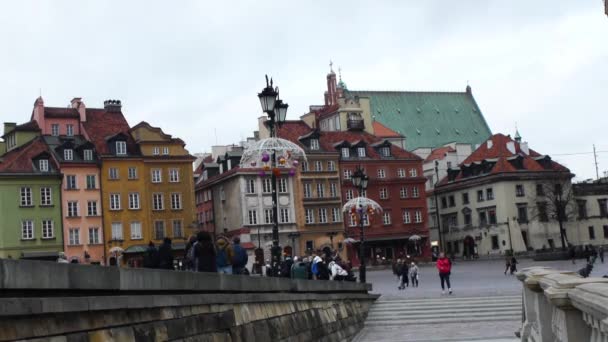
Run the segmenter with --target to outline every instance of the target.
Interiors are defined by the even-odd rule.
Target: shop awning
[[[133,245],[131,246],[130,246],[123,251],[123,254],[128,254],[143,253],[146,251],[147,247],[146,245]]]

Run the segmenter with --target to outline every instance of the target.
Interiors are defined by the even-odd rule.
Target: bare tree
[[[551,220],[556,220],[559,226],[562,250],[566,249],[568,240],[564,226],[564,223],[575,218],[577,206],[572,187],[570,177],[562,177],[550,179],[545,182],[537,184],[536,198],[535,217],[542,222],[547,222]]]

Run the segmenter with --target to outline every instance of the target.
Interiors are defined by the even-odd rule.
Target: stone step
[[[367,319],[371,321],[381,319],[393,319],[395,320],[413,318],[411,319],[422,318],[431,318],[436,317],[439,319],[443,317],[478,317],[483,319],[489,315],[490,312],[492,316],[504,315],[502,316],[517,315],[521,315],[521,310],[511,309],[512,310],[488,311],[468,311],[464,312],[448,311],[444,311],[438,312],[434,311],[418,312],[411,312],[407,313],[403,312],[397,313],[377,313],[368,315]]]
[[[391,303],[423,303],[446,302],[488,302],[511,301],[517,301],[521,302],[522,298],[520,295],[512,296],[488,297],[456,297],[445,295],[440,298],[411,299],[403,299],[381,300],[376,301],[375,304],[380,305]]]
[[[372,309],[405,309],[432,308],[451,307],[455,308],[470,307],[479,307],[502,306],[514,306],[518,305],[521,307],[522,303],[515,301],[504,301],[502,302],[497,302],[493,303],[487,302],[456,303],[412,303],[414,304],[404,303],[382,304],[381,305],[377,304],[373,305]]]
[[[521,307],[489,307],[485,308],[461,308],[456,311],[451,308],[440,309],[414,310],[403,311],[401,310],[369,311],[368,318],[380,316],[391,316],[395,317],[397,315],[398,317],[417,316],[427,314],[455,314],[474,313],[495,314],[505,312],[521,312],[522,311]]]
[[[491,315],[493,316],[484,315],[483,320],[479,317],[465,316],[459,317],[455,317],[452,315],[444,317],[438,318],[413,319],[377,320],[366,320],[365,326],[377,327],[378,326],[401,326],[405,325],[428,324],[462,323],[466,323],[471,322],[475,323],[479,322],[504,321],[521,321],[521,313],[516,314],[504,315]]]

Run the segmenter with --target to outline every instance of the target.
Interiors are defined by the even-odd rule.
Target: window
[[[388,199],[388,192],[387,188],[380,188],[379,195],[380,195],[380,199]]]
[[[495,209],[492,209],[488,210],[488,215],[489,223],[492,224],[497,224],[496,212]]]
[[[350,190],[346,190],[345,195],[346,200],[351,200],[353,197],[353,190],[349,189]]]
[[[78,202],[76,201],[69,201],[67,202],[68,206],[67,211],[67,216],[70,217],[75,217],[79,216],[78,213]]]
[[[332,208],[332,222],[341,222],[341,217],[340,208]]]
[[[365,147],[358,147],[357,150],[358,157],[365,157],[366,155]]]
[[[331,183],[330,184],[330,197],[333,198],[338,197],[337,194],[337,184],[333,182]]]
[[[116,144],[116,154],[119,155],[126,155],[127,153],[126,142],[124,141],[117,141]]]
[[[73,160],[73,150],[71,149],[65,149],[64,152],[64,160],[69,161]]]
[[[153,147],[153,155],[156,156],[160,154],[160,148],[158,147]]]
[[[54,224],[52,220],[42,220],[42,238],[45,239],[52,239],[54,236]]]
[[[525,193],[524,192],[524,186],[521,184],[516,184],[515,187],[515,196],[520,197],[524,197]]]
[[[310,240],[307,240],[306,243],[306,250],[313,250],[314,246],[314,241]]]
[[[405,170],[401,168],[397,170],[397,176],[400,178],[405,178],[406,176]]]
[[[601,217],[607,217],[608,215],[607,199],[598,199],[599,212]]]
[[[528,216],[527,205],[525,204],[519,204],[517,205],[518,217],[518,223],[528,223]]]
[[[54,136],[59,136],[59,124],[52,124],[51,127],[51,135]]]
[[[491,237],[492,249],[494,250],[498,250],[499,248],[499,243],[498,236],[496,235],[492,235]]]
[[[388,212],[383,212],[383,224],[385,225],[389,225],[391,224],[391,220],[390,213]]]
[[[69,231],[69,245],[79,245],[80,243],[80,229],[78,228],[70,228]]]
[[[174,182],[172,183],[179,182],[180,180],[179,173],[179,169],[169,169],[169,182]]]
[[[85,149],[83,153],[84,155],[84,159],[85,161],[89,161],[93,160],[93,151],[90,149]]]
[[[255,179],[254,179],[251,178],[246,180],[246,192],[249,194],[254,194],[255,192]]]
[[[487,219],[487,215],[485,211],[481,211],[477,214],[479,214],[479,225],[482,226],[486,226],[488,224]]]
[[[184,237],[184,235],[182,221],[176,219],[172,221],[173,237],[180,238]]]
[[[349,226],[352,227],[356,226],[357,224],[356,220],[356,216],[351,214],[350,216],[349,214]]]
[[[269,224],[273,223],[273,210],[271,209],[264,209],[264,222],[265,224]]]
[[[314,210],[312,209],[308,209],[308,207],[305,211],[305,222],[306,224],[310,224],[314,223]]]
[[[163,155],[169,155],[169,148],[167,147],[163,147]]]
[[[419,191],[417,186],[414,186],[412,189],[412,197],[414,198],[418,198],[419,196]]]
[[[537,202],[537,206],[539,221],[542,222],[548,222],[547,203],[545,202]]]
[[[49,171],[49,167],[48,160],[46,159],[42,159],[40,160],[39,161],[39,168],[41,172],[47,172]]]
[[[591,240],[595,240],[595,233],[594,228],[593,226],[589,226],[588,228],[589,238]]]
[[[309,183],[304,183],[303,186],[303,197],[306,198],[311,198],[311,184]]]
[[[319,208],[318,211],[319,219],[319,223],[327,223],[327,209],[325,208]]]
[[[97,205],[97,201],[88,201],[87,204],[87,216],[97,216],[98,214]]]
[[[421,211],[417,210],[416,212],[415,210],[415,222],[417,223],[421,223],[422,221],[422,215]]]
[[[341,149],[341,156],[344,158],[349,158],[350,154],[350,152],[349,148],[345,147],[344,147],[342,148]]]
[[[380,150],[381,155],[384,157],[390,157],[391,155],[390,147],[381,147]]]
[[[469,194],[467,193],[462,193],[462,201],[464,205],[470,204],[469,203]]]
[[[40,205],[43,206],[48,206],[52,205],[52,191],[50,187],[44,187],[40,188]]]
[[[161,169],[153,169],[151,170],[152,176],[152,183],[158,183],[162,182],[162,176]]]
[[[129,209],[134,210],[140,209],[140,197],[139,193],[129,193]]]
[[[121,210],[120,195],[121,194],[113,193],[111,194],[110,195],[110,210]]]
[[[315,161],[315,171],[319,172],[323,171],[322,164],[322,162],[320,161]]]
[[[492,188],[488,188],[487,190],[486,188],[486,199],[489,200],[493,200],[494,198],[493,194],[493,190]]]
[[[417,177],[417,169],[413,168],[414,169],[410,169],[410,176],[413,177]]]
[[[96,187],[96,175],[86,175],[86,189],[95,189]]]
[[[287,193],[287,179],[285,178],[279,178],[278,181],[278,187],[279,193]]]
[[[580,220],[585,219],[587,218],[587,214],[586,201],[584,200],[577,200],[578,218]]]
[[[100,244],[100,231],[98,227],[90,227],[88,231],[88,235],[89,239],[88,243],[92,245],[99,244]]]
[[[138,178],[137,173],[137,168],[135,167],[129,167],[128,170],[128,179],[136,179]]]
[[[400,192],[400,198],[407,198],[408,196],[408,194],[407,187],[401,187]]]
[[[311,139],[310,142],[310,149],[313,150],[319,150],[319,140],[317,139]]]
[[[123,240],[123,234],[122,223],[118,222],[114,222],[113,224],[112,222],[112,240]]]
[[[271,184],[271,179],[269,178],[263,178],[262,182],[263,188],[263,193],[271,193],[272,189]]]
[[[171,193],[171,209],[174,210],[181,210],[182,208],[182,194],[180,193]]]
[[[32,191],[30,187],[21,187],[20,192],[20,206],[24,207],[25,206],[33,206],[32,193]]]
[[[352,174],[352,170],[345,169],[343,172],[344,178],[344,179],[348,180],[351,179]]]
[[[119,173],[117,168],[109,168],[109,179],[111,180],[115,180],[119,179]]]
[[[6,139],[8,149],[10,149],[16,146],[16,136],[13,132],[12,134],[9,134]]]
[[[302,165],[301,163],[302,168],[302,172],[307,172],[309,170],[308,165],[309,164],[305,161],[302,161]]]
[[[369,223],[369,218],[367,214],[363,214],[363,219],[362,219],[364,227],[365,226],[369,226],[370,222]]]
[[[603,227],[603,231],[604,239],[608,239],[608,225],[604,225]]]
[[[451,169],[452,167],[452,163],[451,161],[447,161],[446,163],[447,169]]]
[[[164,221],[155,221],[154,224],[154,237],[156,240],[160,240],[164,239],[166,235],[165,232],[165,225]]]
[[[249,210],[248,214],[249,224],[252,225],[256,225],[257,223],[257,211],[253,210]]]
[[[449,203],[449,207],[455,207],[455,197],[452,195],[451,194],[448,198]]]
[[[442,197],[441,200],[441,208],[443,209],[447,208],[447,199],[446,197]]]
[[[289,223],[289,209],[287,208],[281,208],[279,213],[280,217],[280,222],[283,223]]]
[[[408,224],[411,223],[411,219],[410,212],[407,210],[403,210],[402,214],[403,222],[404,224]]]
[[[72,124],[67,124],[66,127],[66,135],[69,136],[73,136],[74,134],[74,128]]]
[[[77,189],[76,176],[74,175],[66,175],[66,189],[71,190]]]
[[[536,195],[539,196],[543,196],[545,195],[544,188],[543,184],[536,184]]]
[[[318,198],[322,198],[325,197],[324,194],[324,184],[320,183],[317,183],[317,196]]]
[[[141,222],[135,221],[134,221],[130,223],[130,227],[131,239],[134,240],[142,239],[142,227]]]
[[[22,238],[24,240],[29,240],[34,239],[34,224],[32,220],[25,220],[23,221],[22,222],[21,228]]]
[[[480,202],[484,201],[483,190],[478,190],[477,193],[477,201]]]
[[[380,178],[385,178],[386,174],[385,176],[385,170],[383,169],[378,169],[377,172],[377,177]]]
[[[470,212],[466,212],[463,214],[464,218],[464,222],[465,226],[470,226],[472,223],[471,213]]]
[[[335,162],[333,161],[328,161],[327,164],[327,170],[330,171],[334,171],[336,170],[335,166]]]

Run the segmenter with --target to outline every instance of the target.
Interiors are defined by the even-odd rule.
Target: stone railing
[[[532,267],[520,271],[517,275],[518,279],[523,282],[523,315],[524,319],[521,331],[521,341],[541,342],[590,342],[608,341],[608,278],[584,278],[571,271],[561,271],[544,267]]]
[[[369,294],[372,285],[348,282],[298,280],[185,272],[79,265],[34,261],[0,260],[0,341],[35,339],[39,341],[289,341],[340,341],[352,339],[362,327],[370,306],[378,296]]]

